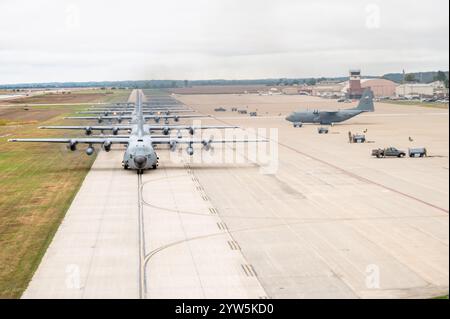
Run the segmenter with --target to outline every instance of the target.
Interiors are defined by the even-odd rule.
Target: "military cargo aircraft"
[[[117,144],[127,145],[122,162],[124,169],[134,169],[141,175],[144,170],[157,168],[159,159],[153,146],[162,144],[169,145],[171,151],[175,151],[180,144],[187,145],[186,151],[190,155],[194,154],[193,144],[198,144],[202,145],[204,150],[211,150],[211,143],[237,143],[260,142],[266,142],[266,140],[205,140],[185,138],[153,138],[145,128],[145,117],[142,113],[142,105],[141,103],[142,93],[139,89],[136,96],[136,113],[135,117],[136,123],[131,126],[131,135],[120,137],[101,137],[71,138],[38,138],[10,139],[9,142],[30,142],[53,143],[66,143],[71,151],[75,151],[78,144],[87,144],[86,154],[91,156],[94,152],[94,144],[100,145],[108,153],[111,149],[112,145]]]
[[[293,123],[294,127],[301,127],[305,123],[309,123],[325,125],[332,125],[336,123],[342,122],[360,114],[366,112],[374,112],[373,94],[370,89],[366,89],[363,93],[360,101],[357,107],[348,109],[333,111],[321,111],[317,110],[309,111],[302,111],[294,112],[287,116],[286,120]]]

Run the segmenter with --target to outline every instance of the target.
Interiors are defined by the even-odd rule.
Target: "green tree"
[[[405,82],[415,82],[416,80],[415,75],[411,73],[410,74],[406,74],[405,77]]]
[[[445,87],[448,88],[449,88],[449,80],[446,74],[442,71],[438,71],[437,75],[434,77],[434,81],[439,81],[444,82]]]

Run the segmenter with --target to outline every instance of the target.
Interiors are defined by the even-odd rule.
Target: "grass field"
[[[449,105],[450,104],[438,103],[428,103],[417,101],[401,101],[385,100],[387,101],[382,101],[382,103],[392,104],[401,105],[411,105],[425,107],[437,108],[448,109]]]
[[[69,152],[64,145],[7,143],[7,139],[13,137],[44,137],[67,136],[81,133],[40,130],[36,127],[43,124],[60,124],[64,123],[63,117],[83,108],[79,106],[67,106],[53,118],[42,120],[37,119],[36,123],[25,125],[10,125],[0,126],[0,298],[18,298],[26,288],[43,255],[94,160],[95,156],[90,157],[86,156],[83,149],[75,152]],[[121,91],[104,97],[103,102],[118,102],[127,100],[129,93]]]
[[[62,103],[60,104],[81,103],[92,103],[122,101],[123,97],[126,100],[129,94],[130,90],[93,90],[87,89],[85,90],[80,90],[74,91],[69,94],[65,94],[52,92],[44,94],[10,100],[2,101],[1,105],[7,105],[46,104],[44,103],[55,104]]]

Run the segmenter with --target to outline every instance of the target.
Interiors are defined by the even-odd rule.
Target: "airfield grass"
[[[73,199],[81,185],[95,158],[86,156],[83,149],[71,153],[66,149],[66,145],[58,144],[38,144],[8,143],[7,139],[13,137],[32,137],[78,136],[81,132],[66,132],[46,130],[38,130],[37,125],[64,124],[63,117],[79,110],[81,106],[66,106],[67,112],[36,124],[20,125],[9,125],[0,127],[0,298],[19,298],[29,283],[55,233]],[[113,98],[108,97],[109,101],[125,101],[129,94],[129,90],[127,94],[118,94]]]
[[[449,104],[441,103],[429,103],[417,101],[396,101],[390,100],[388,101],[383,101],[383,103],[401,105],[410,105],[423,107],[436,108],[443,109],[447,109],[449,108]]]

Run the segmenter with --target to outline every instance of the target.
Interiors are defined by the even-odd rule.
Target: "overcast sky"
[[[401,72],[404,68],[407,72],[449,69],[449,0],[443,0],[307,0],[130,0],[124,1],[88,0],[0,0],[0,83],[157,79],[236,79],[334,76],[347,75],[349,68],[360,68],[365,75],[381,75],[388,72]]]

